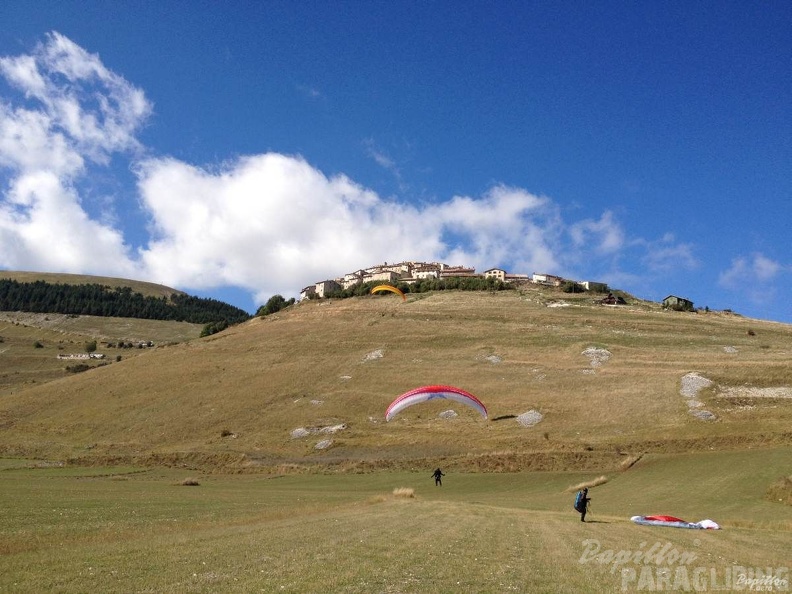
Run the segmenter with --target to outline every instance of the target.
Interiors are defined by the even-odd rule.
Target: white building
[[[531,279],[533,283],[546,285],[551,286],[560,286],[564,280],[563,278],[554,275],[546,274],[533,273]]]

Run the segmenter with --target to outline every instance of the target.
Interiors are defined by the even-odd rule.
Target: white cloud
[[[519,190],[498,186],[482,198],[456,197],[447,202],[422,208],[385,200],[342,175],[330,179],[301,159],[273,153],[243,158],[214,173],[170,159],[149,160],[139,168],[139,191],[154,223],[153,240],[140,256],[153,279],[177,285],[205,288],[222,285],[244,286],[261,297],[273,292],[298,287],[378,262],[406,259],[435,259],[485,267],[504,260],[552,265],[554,260],[544,232],[548,218],[541,214],[548,201]],[[445,241],[449,235],[459,241]]]
[[[549,199],[532,194],[522,189],[499,185],[492,188],[482,197],[456,196],[446,202],[428,207],[422,216],[431,220],[438,233],[438,241],[443,237],[449,248],[447,259],[452,263],[467,264],[480,269],[499,265],[521,270],[530,269],[552,270],[557,268],[559,254],[560,222],[557,209]]]
[[[587,248],[599,254],[616,254],[624,245],[624,233],[621,227],[614,219],[612,212],[606,210],[598,220],[588,219],[572,224],[569,230],[570,235],[575,246],[579,248]]]
[[[363,143],[367,153],[379,166],[391,172],[398,178],[400,174],[399,170],[394,160],[382,150],[377,147],[372,139],[368,139]]]
[[[134,133],[151,109],[143,93],[104,67],[96,56],[92,56],[61,35],[53,33],[28,56],[0,58],[0,74],[25,95],[26,105],[0,104],[0,168],[7,172],[0,197],[0,266],[22,269],[134,275],[140,272],[128,256],[121,233],[112,227],[91,219],[83,209],[75,184],[76,180],[86,173],[86,158],[105,164],[112,152],[139,147]]]
[[[61,176],[69,176],[77,174],[83,167],[84,161],[81,155],[73,149],[68,138],[63,134],[52,128],[52,120],[45,113],[8,106],[0,104],[0,166],[19,171],[50,170]]]
[[[731,291],[758,306],[763,306],[771,303],[776,300],[780,284],[784,281],[780,278],[782,273],[789,272],[792,268],[784,266],[760,253],[755,253],[748,256],[741,256],[732,260],[730,267],[719,275],[718,284],[722,287]]]
[[[733,259],[730,268],[719,275],[719,283],[722,287],[735,289],[744,286],[754,286],[772,281],[783,269],[782,265],[766,257],[760,253],[755,253],[748,257],[740,257]]]
[[[51,172],[39,171],[22,175],[16,178],[0,207],[0,265],[21,270],[78,271],[91,271],[97,274],[134,275],[138,272],[126,256],[123,240],[119,232],[89,219],[78,204],[79,200],[72,189],[66,186]]]
[[[642,261],[643,265],[651,272],[656,274],[676,270],[692,270],[698,267],[699,263],[694,254],[694,249],[692,245],[687,243],[678,243],[672,234],[665,234],[661,240],[653,241],[641,241],[646,251]]]
[[[344,177],[329,179],[301,159],[272,153],[243,158],[213,173],[170,159],[146,161],[140,169],[140,193],[154,223],[153,240],[141,255],[153,278],[194,287],[240,285],[259,293],[274,285],[293,288],[295,284],[320,280],[327,275],[359,267],[366,254],[379,254],[388,243],[390,249],[397,249],[404,227],[409,224],[409,210],[394,217],[377,197]]]
[[[754,272],[760,281],[766,281],[774,279],[782,269],[782,266],[778,263],[767,258],[761,254],[754,254],[753,268]]]
[[[122,77],[106,69],[97,56],[90,54],[59,33],[50,33],[44,43],[38,45],[32,55],[0,58],[0,73],[14,86],[24,93],[25,97],[40,102],[37,115],[45,120],[47,132],[56,138],[65,139],[71,149],[100,163],[105,163],[111,152],[140,148],[134,134],[153,109],[143,92],[131,85]],[[24,119],[24,111],[17,109],[17,118]]]

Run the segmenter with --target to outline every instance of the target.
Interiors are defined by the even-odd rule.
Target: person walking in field
[[[438,486],[442,486],[442,476],[446,476],[445,475],[441,470],[440,468],[437,468],[432,475],[435,480],[435,485]]]
[[[574,504],[574,509],[581,514],[581,522],[585,522],[585,517],[588,510],[588,505],[591,499],[588,496],[588,488],[584,488],[577,493]]]

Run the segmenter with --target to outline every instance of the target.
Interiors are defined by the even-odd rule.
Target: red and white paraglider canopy
[[[416,404],[435,399],[445,399],[455,401],[473,408],[479,412],[486,420],[487,416],[487,410],[483,403],[473,395],[466,391],[452,386],[444,385],[431,385],[420,387],[407,392],[398,397],[391,403],[387,409],[385,417],[386,421],[390,421],[394,416],[406,408]]]

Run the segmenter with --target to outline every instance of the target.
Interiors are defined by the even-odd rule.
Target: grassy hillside
[[[0,453],[26,456],[225,465],[248,468],[338,464],[345,468],[422,467],[426,459],[441,460],[447,467],[491,470],[609,468],[629,463],[642,453],[741,448],[792,443],[792,367],[792,326],[723,314],[666,312],[646,301],[620,308],[595,305],[590,296],[570,296],[547,288],[495,293],[445,292],[410,296],[406,302],[392,295],[303,303],[268,317],[255,319],[211,337],[144,352],[134,358],[4,395],[0,401]],[[486,421],[470,409],[440,400],[409,408],[387,424],[383,417],[386,406],[402,392],[427,383],[449,383],[476,394],[490,410]],[[694,372],[714,382],[693,396],[683,394],[687,374]],[[519,416],[532,411],[543,419],[531,428],[521,425]],[[702,420],[691,413],[712,412],[714,420]],[[439,416],[450,409],[458,414],[453,419]]]
[[[125,360],[143,353],[143,349],[137,348],[141,342],[152,342],[156,347],[189,340],[199,337],[203,325],[181,322],[55,314],[41,314],[17,312],[0,312],[0,403],[6,395],[70,375],[66,368],[76,362],[57,358],[64,355],[85,353],[87,344],[97,341],[96,353],[104,355],[104,359],[82,362],[91,366],[98,366],[113,362],[119,357]],[[126,347],[133,348],[119,348],[120,342]],[[109,349],[108,344],[115,345]]]

